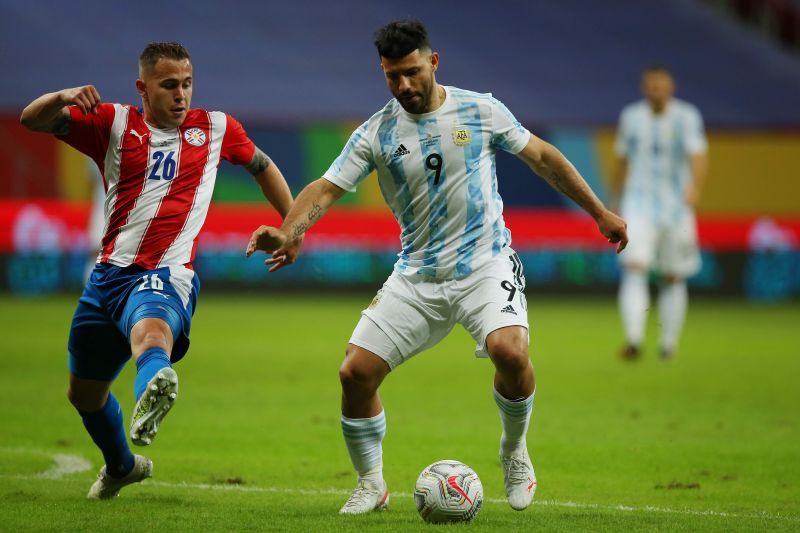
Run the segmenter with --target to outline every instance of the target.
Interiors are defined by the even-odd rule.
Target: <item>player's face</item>
[[[143,101],[145,112],[145,118],[155,126],[162,128],[177,128],[182,124],[190,107],[192,92],[192,65],[188,59],[176,60],[163,58],[158,60],[152,68],[146,69],[141,73],[142,79],[138,80],[136,84]]]
[[[659,111],[663,109],[672,97],[674,93],[674,83],[672,78],[668,73],[659,71],[645,73],[642,79],[642,92],[653,108]]]
[[[429,111],[435,83],[434,74],[438,65],[439,56],[436,52],[416,50],[401,59],[392,59],[381,57],[381,65],[389,88],[392,94],[406,111],[413,114],[421,114]]]

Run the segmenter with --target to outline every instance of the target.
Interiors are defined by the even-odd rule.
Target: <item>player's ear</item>
[[[137,91],[143,99],[146,99],[147,95],[146,94],[146,86],[143,80],[139,79],[137,79],[135,83]]]
[[[436,71],[438,66],[439,60],[439,54],[436,52],[432,52],[430,55],[430,59],[432,67],[432,71]]]

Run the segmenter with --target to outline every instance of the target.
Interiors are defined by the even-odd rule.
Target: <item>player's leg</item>
[[[659,254],[658,270],[662,273],[662,283],[659,289],[658,300],[658,308],[661,325],[660,356],[664,359],[671,359],[674,355],[686,316],[688,305],[688,292],[686,279],[697,272],[701,265],[700,251],[697,242],[696,226],[693,214],[687,212],[677,223],[665,229],[665,233]]]
[[[137,289],[128,297],[119,323],[122,330],[126,332],[137,368],[137,374],[134,386],[136,401],[130,428],[130,435],[134,443],[142,446],[150,444],[155,437],[162,421],[174,404],[178,393],[178,377],[171,365],[184,355],[189,347],[188,334],[197,293],[195,274],[186,269],[163,268],[138,274],[134,282]]]
[[[112,322],[97,305],[97,299],[90,297],[95,287],[87,286],[87,290],[79,303],[73,319],[69,340],[69,356],[70,378],[67,396],[80,415],[85,428],[103,455],[105,463],[87,496],[93,499],[102,499],[116,496],[122,487],[150,476],[153,464],[146,458],[132,455],[127,443],[120,404],[110,391],[111,384],[129,357],[127,344]]]
[[[476,355],[480,357],[490,357],[495,367],[494,384],[494,399],[498,407],[502,426],[500,455],[508,501],[514,509],[521,510],[530,505],[536,488],[535,474],[527,449],[526,436],[531,416],[535,386],[533,369],[528,352],[529,343],[527,305],[524,293],[525,281],[520,260],[516,254],[509,250],[468,277],[453,284],[455,312],[459,322],[466,328],[477,342]]]
[[[487,336],[486,345],[490,358],[495,366],[494,391],[494,398],[500,414],[502,429],[500,455],[508,501],[512,508],[521,511],[530,505],[536,489],[536,476],[528,453],[526,438],[532,413],[535,385],[533,368],[528,353],[528,329],[520,326],[508,326],[494,331]]]
[[[180,332],[180,319],[178,313],[168,307],[143,303],[134,311],[134,323],[129,335],[132,353],[136,363],[137,373],[134,384],[134,390],[136,401],[131,423],[130,434],[134,444],[142,446],[150,444],[155,437],[163,419],[168,413],[177,398],[178,388],[178,377],[171,364],[170,357],[172,350],[174,336]],[[153,315],[163,315],[158,319]]]
[[[533,367],[528,354],[528,330],[520,326],[509,326],[495,330],[488,335],[486,342],[487,351],[495,367],[494,386],[494,396],[500,410],[503,428],[503,434],[501,438],[501,452],[505,455],[511,455],[525,446],[525,439],[531,415],[535,384]]]
[[[671,359],[674,355],[685,318],[688,305],[688,291],[685,279],[674,276],[665,276],[659,289],[658,302],[659,315],[661,324],[660,355],[663,359]]]
[[[650,305],[649,280],[649,269],[655,254],[656,238],[655,227],[643,217],[633,217],[628,221],[629,226],[629,243],[625,250],[620,254],[620,262],[622,267],[621,278],[618,294],[618,304],[625,337],[625,344],[621,353],[622,357],[628,359],[635,359],[639,357],[643,343],[648,310]]]
[[[384,411],[378,393],[378,388],[391,369],[386,361],[374,353],[354,344],[348,344],[345,360],[338,371],[342,388],[342,410],[341,423],[343,436],[354,468],[358,475],[357,487],[340,510],[342,514],[358,514],[384,508],[388,505],[388,488],[383,478],[382,443],[386,430],[386,421]],[[378,335],[375,331],[365,332],[363,328],[357,327],[354,333],[362,337],[367,335],[374,340]],[[391,344],[387,336],[383,341]]]
[[[622,357],[626,359],[635,359],[639,357],[644,339],[644,333],[650,301],[648,277],[648,270],[644,265],[632,263],[627,266],[623,267],[618,294],[618,303],[624,330],[625,344],[621,352]]]
[[[382,442],[386,429],[385,416],[378,393],[378,388],[388,373],[413,355],[441,340],[453,326],[445,316],[438,313],[435,305],[429,307],[428,294],[436,292],[430,283],[412,281],[396,273],[390,277],[363,314],[350,339],[346,356],[339,373],[342,386],[342,431],[353,465],[358,474],[358,485],[339,512],[346,514],[359,514],[385,508],[388,502],[388,492],[382,471]]]

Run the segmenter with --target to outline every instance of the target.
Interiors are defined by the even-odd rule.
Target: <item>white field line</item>
[[[767,512],[757,513],[734,513],[710,510],[675,509],[652,506],[637,506],[587,503],[534,499],[534,506],[615,511],[638,513],[672,514],[690,516],[705,516],[738,519],[762,519],[793,522],[800,522],[800,516],[772,514]],[[142,483],[145,485],[168,488],[191,490],[205,490],[252,493],[293,494],[307,496],[338,495],[345,496],[350,494],[351,490],[334,488],[316,489],[249,486],[233,484],[208,484],[180,482],[176,483],[148,480]],[[54,463],[52,467],[41,473],[29,475],[0,475],[0,478],[27,480],[59,480],[68,475],[84,472],[91,468],[91,463],[81,456],[54,453],[36,450],[0,447],[0,453],[40,455],[50,457]],[[483,501],[494,504],[506,504],[506,500],[501,498],[485,498]],[[402,492],[391,492],[392,497],[410,498],[413,494]]]
[[[606,510],[628,512],[672,514],[696,516],[708,516],[741,519],[766,519],[796,522],[800,522],[800,516],[790,516],[766,513],[751,513],[747,514],[708,510],[675,509],[650,506],[637,506],[585,503],[566,501],[543,500],[539,499],[533,502],[534,506],[557,507],[580,509]],[[346,496],[350,494],[352,490],[331,488],[323,489],[308,489],[250,486],[231,484],[212,484],[190,483],[183,482],[175,483],[147,480],[142,484],[171,488],[241,492],[292,494],[308,496],[329,495],[339,495]],[[495,504],[508,504],[504,498],[487,498],[483,501]],[[412,497],[412,493],[398,492],[391,491],[391,497]]]

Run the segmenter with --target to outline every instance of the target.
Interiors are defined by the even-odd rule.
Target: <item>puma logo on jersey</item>
[[[393,158],[397,158],[405,155],[409,155],[411,153],[410,152],[402,143],[394,152],[392,155]]]
[[[138,138],[140,142],[140,144],[142,143],[144,138],[147,134],[148,133],[142,134],[140,134],[136,131],[132,129],[130,130],[130,134],[131,134]]]

